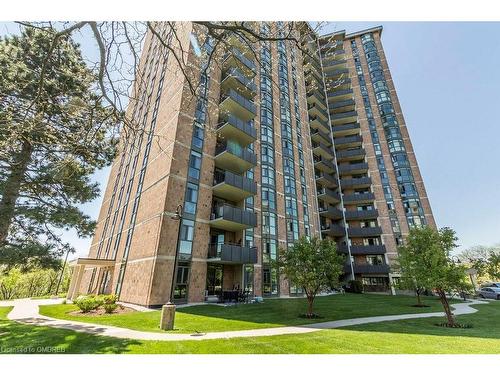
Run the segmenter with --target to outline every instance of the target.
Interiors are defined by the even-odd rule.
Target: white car
[[[478,296],[482,298],[487,298],[500,300],[500,288],[492,287],[482,287],[478,292]]]

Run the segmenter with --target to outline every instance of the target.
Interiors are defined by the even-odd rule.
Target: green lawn
[[[425,308],[417,308],[410,306],[415,304],[415,298],[406,296],[368,295],[347,294],[322,297],[318,297],[315,302],[315,312],[320,315],[322,319],[309,320],[298,316],[306,310],[306,299],[267,299],[263,304],[250,304],[225,307],[211,305],[195,306],[178,309],[175,319],[175,330],[170,332],[178,333],[211,332],[265,328],[292,325],[302,325],[322,321],[327,321],[351,318],[408,313],[416,313],[436,311],[442,311],[440,303],[435,297],[428,297],[423,300],[431,307]],[[81,316],[69,315],[68,312],[76,311],[77,307],[73,305],[49,305],[40,307],[40,314],[56,318],[116,326],[145,331],[164,332],[159,329],[160,311],[146,312],[136,312],[99,316]]]
[[[500,320],[500,302],[491,301],[489,305],[480,305],[476,307],[480,312],[471,315],[459,316],[458,321],[466,323],[472,323],[475,327],[468,329],[456,329],[437,327],[433,323],[443,322],[443,318],[420,319],[355,326],[343,329],[326,330],[309,334],[287,335],[264,337],[198,341],[172,342],[145,341],[116,339],[84,334],[62,329],[57,329],[20,324],[6,320],[6,316],[10,308],[0,307],[0,352],[4,353],[15,348],[21,349],[54,346],[70,353],[189,353],[194,354],[209,353],[288,353],[356,353],[360,354],[371,353],[433,353],[437,354],[500,353],[500,325],[496,323]]]

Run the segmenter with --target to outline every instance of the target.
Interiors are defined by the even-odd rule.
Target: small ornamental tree
[[[400,270],[404,268],[404,272],[401,272],[401,276],[397,283],[397,287],[406,290],[413,290],[417,299],[417,303],[416,306],[421,307],[425,307],[426,305],[422,303],[421,296],[424,292],[426,288],[421,285],[425,282],[422,280],[426,277],[427,271],[413,265],[418,260],[413,256],[414,254],[405,247],[400,247],[399,252],[398,261]],[[424,274],[421,273],[423,270]]]
[[[304,291],[307,297],[308,305],[306,317],[310,318],[314,317],[313,308],[314,299],[319,292],[338,283],[339,277],[342,273],[345,260],[343,255],[337,254],[336,243],[328,239],[322,240],[317,237],[309,238],[303,236],[288,249],[280,251],[280,254],[278,262],[280,269],[291,284],[301,287]]]
[[[453,230],[445,227],[438,230],[428,227],[412,228],[407,238],[404,246],[399,247],[399,254],[402,278],[408,281],[413,280],[414,285],[423,288],[436,291],[443,306],[447,319],[447,325],[451,327],[457,326],[454,316],[451,311],[448,299],[447,294],[455,292],[463,292],[465,286],[464,281],[466,278],[465,266],[453,262],[450,258],[450,251],[457,246],[456,243],[457,239]]]

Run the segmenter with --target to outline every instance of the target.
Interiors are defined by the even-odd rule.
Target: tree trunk
[[[417,305],[421,306],[422,305],[420,291],[418,289],[414,292],[416,293],[417,301]]]
[[[314,296],[307,296],[308,304],[308,308],[307,315],[308,317],[312,317],[313,315],[313,308]]]
[[[24,141],[20,152],[15,155],[10,170],[10,174],[5,182],[4,189],[0,203],[0,246],[5,244],[15,213],[15,207],[19,196],[21,185],[24,180],[24,175],[31,160],[32,152],[32,147],[30,143],[26,141]]]
[[[444,309],[447,318],[448,324],[449,326],[453,326],[456,324],[454,316],[451,311],[447,297],[445,293],[446,292],[441,289],[436,290],[438,291],[439,297]]]

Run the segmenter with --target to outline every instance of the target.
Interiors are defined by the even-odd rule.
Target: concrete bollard
[[[163,330],[173,330],[174,326],[174,324],[175,312],[176,308],[174,304],[170,302],[162,306],[162,311],[161,315],[160,328]]]

